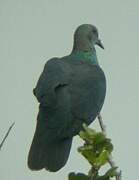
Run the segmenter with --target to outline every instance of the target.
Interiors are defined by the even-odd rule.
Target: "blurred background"
[[[9,135],[0,153],[0,179],[7,180],[15,180],[19,179],[32,180],[44,180],[48,179],[53,180],[66,180],[68,173],[74,171],[79,172],[87,172],[89,169],[89,165],[77,151],[77,147],[83,144],[78,136],[74,138],[74,142],[72,148],[69,160],[65,167],[56,173],[51,173],[44,170],[37,172],[30,171],[27,166],[27,157],[29,149],[35,129],[36,122],[36,118],[38,111],[38,103],[32,93],[32,90],[35,86],[39,76],[43,69],[45,63],[52,57],[58,56],[59,57],[69,54],[71,52],[73,41],[73,34],[78,25],[85,23],[89,23],[97,26],[100,34],[100,37],[105,47],[104,51],[97,47],[98,60],[106,75],[107,81],[107,94],[104,106],[102,112],[103,119],[107,127],[107,135],[111,138],[114,145],[114,149],[113,156],[116,163],[123,172],[123,179],[128,180],[135,179],[139,179],[138,169],[139,155],[139,62],[139,0],[109,0],[105,1],[99,0],[69,0],[38,0],[0,0],[0,143],[9,127],[15,120],[15,125]],[[97,120],[90,126],[98,129],[98,124]]]

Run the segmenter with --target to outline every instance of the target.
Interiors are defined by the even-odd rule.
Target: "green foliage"
[[[117,174],[117,170],[116,172],[117,168],[118,167],[113,167],[115,168],[111,168],[104,174],[106,175],[100,176],[95,180],[110,180],[110,178],[116,176]]]
[[[84,130],[79,133],[79,135],[84,142],[84,145],[78,148],[78,152],[82,154],[86,160],[90,163],[91,167],[91,169],[87,175],[80,173],[74,174],[76,173],[70,173],[69,176],[69,180],[110,180],[110,178],[116,176],[117,174],[117,170],[116,172],[117,167],[111,168],[103,175],[101,176],[99,175],[99,171],[101,167],[108,163],[109,159],[110,156],[113,149],[113,144],[112,146],[111,140],[106,137],[103,132],[96,132],[95,130],[88,127],[84,124],[83,126]]]
[[[84,146],[78,148],[78,150],[88,161],[91,165],[98,169],[103,165],[105,165],[106,164],[111,153],[113,149],[113,146],[110,139],[106,138],[106,136],[101,132],[97,132],[94,130],[90,128],[89,128],[85,125],[83,125],[85,130],[86,131],[81,131],[79,135],[85,142]]]
[[[69,176],[69,180],[90,180],[90,177],[89,176],[82,173],[74,174],[76,173],[70,173]]]

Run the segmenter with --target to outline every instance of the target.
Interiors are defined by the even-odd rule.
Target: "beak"
[[[96,43],[97,45],[103,49],[104,49],[104,47],[100,39],[98,39]]]

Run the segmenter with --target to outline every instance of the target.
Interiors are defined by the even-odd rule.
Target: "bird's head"
[[[74,34],[74,43],[73,50],[76,51],[90,51],[95,49],[95,45],[97,45],[103,49],[104,49],[104,47],[100,39],[99,38],[98,31],[96,27],[90,24],[82,24],[84,25],[80,25],[76,30]]]

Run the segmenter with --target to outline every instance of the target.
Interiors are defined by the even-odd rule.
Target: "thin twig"
[[[92,166],[88,173],[88,175],[90,178],[90,180],[94,180],[97,179],[98,173],[98,169],[96,169],[96,168]]]
[[[101,114],[99,114],[98,117],[99,123],[102,131],[106,136],[106,127],[103,122]],[[116,167],[115,163],[112,158],[112,156],[110,156],[108,160],[109,164],[112,168]],[[121,180],[121,171],[116,173],[118,174],[115,176],[116,180]]]
[[[99,123],[102,131],[106,136],[106,127],[103,122],[102,119],[101,114],[99,114],[98,117]]]
[[[15,123],[16,122],[12,123],[12,124],[9,128],[7,132],[0,145],[0,151],[4,143],[10,132]]]

